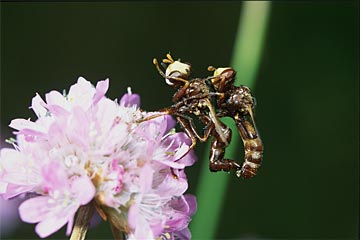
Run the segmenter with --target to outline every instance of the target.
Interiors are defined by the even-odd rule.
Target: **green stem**
[[[243,84],[253,89],[256,80],[256,76],[261,59],[261,55],[265,39],[267,24],[270,14],[270,1],[255,1],[253,2],[249,1],[244,3],[243,10],[241,14],[240,22],[238,26],[237,35],[232,56],[231,65],[234,69],[238,69],[237,76],[237,80],[235,81],[235,85]]]
[[[124,232],[121,231],[114,226],[115,225],[110,224],[111,229],[113,237],[114,237],[114,240],[122,240],[126,239]]]
[[[245,1],[240,16],[238,28],[231,62],[231,66],[237,70],[237,80],[234,85],[246,85],[251,88],[254,88],[257,70],[260,62],[262,49],[268,20],[270,11],[270,2],[266,1]],[[208,150],[210,145],[208,142],[204,156],[198,188],[197,194],[198,210],[190,226],[192,233],[193,239],[214,239],[220,221],[219,217],[224,206],[223,205],[226,193],[228,180],[231,176],[225,173],[210,173],[208,166]],[[240,141],[237,131],[231,119],[226,118],[221,120],[232,129],[233,135],[231,144],[227,149],[226,158],[235,159],[238,152]]]
[[[78,213],[75,224],[74,228],[71,235],[70,240],[84,240],[87,232],[90,221],[94,213],[95,208],[93,203],[92,201],[86,205],[80,207]]]

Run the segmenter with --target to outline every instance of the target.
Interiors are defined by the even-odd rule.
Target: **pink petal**
[[[41,176],[36,173],[32,172],[30,173],[26,173],[20,171],[5,173],[2,179],[6,182],[16,185],[21,186],[27,187],[28,189],[32,189],[35,185],[39,184],[41,180]]]
[[[137,221],[139,214],[139,207],[137,203],[133,203],[130,207],[128,213],[128,220],[129,226],[133,229],[137,228],[136,227]]]
[[[147,164],[142,168],[140,176],[140,184],[141,190],[139,190],[143,193],[148,192],[151,188],[153,180],[153,176],[154,170]]]
[[[70,113],[66,109],[59,105],[52,105],[48,104],[47,106],[46,104],[47,109],[53,114],[56,116],[68,116]]]
[[[73,181],[73,183],[71,189],[72,192],[77,193],[77,201],[82,205],[84,205],[90,202],[93,198],[96,192],[96,190],[93,184],[90,179],[91,178],[85,177],[81,177]]]
[[[109,130],[114,124],[114,119],[115,119],[117,115],[116,112],[118,108],[117,104],[113,101],[109,99],[105,98],[97,104],[98,108],[95,116],[99,123],[101,123],[102,128],[105,132]]]
[[[67,225],[66,231],[66,235],[69,236],[71,233],[73,229],[74,220],[74,216],[70,218]],[[91,225],[91,222],[90,223]],[[90,227],[91,229],[91,226]]]
[[[185,155],[183,154],[186,154],[189,150],[189,146],[185,144],[181,144],[181,145],[177,150],[175,154],[174,159],[177,159],[175,160],[179,159]]]
[[[95,89],[91,83],[84,78],[83,77],[79,77],[77,83],[71,86],[69,92],[68,97],[73,104],[81,106],[83,109],[87,109],[91,106],[93,98],[95,93]]]
[[[138,216],[137,223],[134,234],[137,240],[138,239],[154,239],[153,233],[151,228],[150,227],[149,223],[142,215]]]
[[[8,183],[7,185],[6,183],[6,192],[2,194],[3,198],[5,199],[9,199],[19,195],[26,192],[30,192],[35,188],[32,186],[26,186],[16,185]]]
[[[37,94],[37,92],[35,97],[33,97],[31,107],[37,116],[38,117],[46,116],[44,115],[47,113],[47,109],[44,107],[46,104],[42,98],[41,98],[39,94]]]
[[[185,200],[186,200],[189,207],[189,215],[194,215],[196,213],[197,209],[197,203],[196,198],[195,196],[190,194],[186,194],[185,196],[184,194]]]
[[[175,234],[177,237],[176,239],[186,240],[190,240],[191,238],[191,233],[188,228],[186,228],[182,229],[182,230],[175,233]]]
[[[178,132],[176,133],[171,135],[167,138],[171,139],[171,141],[175,141],[173,142],[177,144],[175,145],[181,145],[179,144],[184,143],[188,145],[191,145],[191,140],[187,135],[185,132]]]
[[[166,224],[170,226],[170,230],[172,231],[179,230],[183,229],[187,227],[190,221],[190,217],[187,215],[183,213],[177,212],[173,212],[171,215],[172,219],[166,222]]]
[[[89,148],[89,133],[90,129],[89,122],[90,122],[89,117],[84,110],[84,109],[79,106],[74,106],[72,110],[72,117],[69,124],[70,126],[66,127],[70,130],[67,134],[69,139],[81,148],[81,149],[86,150]]]
[[[53,161],[48,164],[44,165],[41,170],[42,175],[46,184],[50,189],[55,190],[63,189],[68,187],[68,181],[67,175],[62,165],[58,162]]]
[[[188,153],[182,158],[176,161],[179,163],[181,163],[185,165],[186,166],[190,166],[194,164],[197,160],[197,156],[196,156],[194,151],[192,150]]]
[[[63,106],[61,107],[66,108],[67,102],[65,98],[62,94],[57,91],[50,91],[49,93],[45,94],[45,98],[47,105],[52,105]]]
[[[13,149],[5,148],[0,151],[1,156],[0,160],[1,167],[3,170],[1,173],[1,181],[8,184],[7,187],[5,197],[9,197],[17,195],[26,191],[30,191],[41,182],[41,177],[38,173],[37,168],[38,165],[28,166],[30,161],[23,155],[25,154]],[[27,169],[32,171],[24,172]]]
[[[19,163],[21,163],[25,161],[25,158],[23,154],[16,150],[11,148],[4,148],[0,150],[0,160],[1,166],[4,170],[9,171],[11,171],[15,169],[18,169],[19,165]]]
[[[42,238],[43,238],[47,237],[60,229],[70,220],[66,217],[59,218],[55,216],[46,219],[38,224],[37,225],[35,229],[36,233]]]
[[[168,160],[160,159],[161,160],[157,159],[153,159],[153,160],[165,165],[175,169],[184,169],[185,167],[186,166],[182,163],[172,161]]]
[[[176,123],[176,120],[170,115],[165,115],[165,119],[167,124],[165,125],[167,125],[166,130],[166,132],[170,131],[171,129],[175,127]]]
[[[6,193],[7,189],[8,183],[0,181],[0,194],[2,194]]]
[[[140,105],[140,96],[137,94],[125,94],[121,97],[120,101],[120,105],[124,105],[126,107],[130,107],[134,106],[139,107]]]
[[[13,120],[12,120],[9,126],[17,130],[22,130],[27,129],[33,131],[34,135],[36,133],[43,134],[45,133],[45,129],[41,126],[40,126],[33,122],[29,120],[23,119],[15,119]]]
[[[184,213],[188,213],[190,209],[190,208],[184,196],[180,196],[182,197],[175,198],[171,200],[171,207],[177,211]]]
[[[154,236],[154,235],[150,227],[148,222],[143,218],[142,219],[138,221],[137,226],[133,232],[134,233],[129,234],[127,238],[127,240],[146,240],[155,239]]]
[[[105,79],[107,80],[100,81],[97,83],[96,88],[96,92],[93,98],[93,103],[94,105],[97,104],[100,99],[103,98],[108,89],[109,85],[109,79]]]
[[[19,207],[19,211],[20,217],[22,221],[30,223],[34,223],[38,222],[42,220],[49,210],[47,206],[50,198],[46,196],[41,196],[37,197],[31,198],[23,202]]]
[[[52,199],[46,196],[41,196],[33,198],[27,200],[20,205],[19,210],[20,216],[23,221],[30,223],[34,223],[39,222],[36,227],[36,231],[39,236],[43,238],[48,236],[53,233],[57,231],[68,222],[72,223],[72,218],[74,217],[75,213],[79,206],[75,204],[70,205],[65,208],[59,208],[61,205],[57,202],[53,202],[54,199]]]
[[[90,93],[92,96],[95,92],[95,90],[92,84],[84,78],[83,77],[79,77],[76,84],[72,85],[70,88],[68,96],[71,97],[78,96],[82,96],[83,94]]]
[[[64,129],[68,127],[67,124],[67,119],[63,118],[58,118],[57,121],[54,122],[49,126],[48,135],[52,137],[46,140],[48,140],[50,145],[55,146],[62,142],[66,136],[64,136]]]
[[[172,175],[173,174],[168,174],[160,185],[156,188],[157,192],[160,196],[179,196],[181,195],[187,190],[188,186],[187,180],[182,178],[175,179]]]

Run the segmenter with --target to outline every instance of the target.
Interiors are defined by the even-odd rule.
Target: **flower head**
[[[33,98],[31,107],[37,116],[35,121],[24,119],[14,119],[9,126],[16,130],[17,141],[13,143],[13,148],[3,148],[0,153],[0,194],[7,199],[23,193],[35,193],[35,196],[23,202],[19,208],[20,217],[24,222],[37,223],[36,232],[41,237],[47,237],[68,223],[67,234],[71,232],[75,214],[79,207],[93,201],[100,215],[119,230],[125,232],[129,239],[135,239],[183,236],[190,238],[187,226],[196,208],[194,196],[184,194],[188,187],[184,167],[194,164],[195,158],[193,152],[183,156],[189,149],[189,140],[184,133],[176,133],[172,130],[175,124],[174,120],[168,115],[141,122],[139,120],[150,114],[139,110],[140,97],[130,91],[118,102],[105,97],[109,84],[109,80],[99,81],[95,87],[81,76],[65,96],[55,90],[46,94],[44,101],[38,94]]]

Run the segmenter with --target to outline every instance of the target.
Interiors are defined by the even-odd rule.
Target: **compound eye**
[[[191,66],[188,64],[183,63],[178,61],[174,61],[173,63],[169,64],[165,72],[166,77],[170,77],[168,78],[174,77],[178,78],[187,79],[190,75],[190,70]],[[175,78],[174,80],[176,80]]]
[[[229,67],[225,67],[227,68],[217,68],[214,72],[214,76],[222,76],[226,78],[227,79],[231,79],[235,77],[236,73],[236,72],[233,68]]]

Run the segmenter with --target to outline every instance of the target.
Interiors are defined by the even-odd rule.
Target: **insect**
[[[189,137],[191,138],[192,143],[188,151],[195,147],[197,140],[204,142],[211,136],[213,137],[211,143],[209,161],[210,159],[209,167],[210,171],[228,171],[235,170],[238,177],[248,178],[254,176],[258,167],[246,154],[244,163],[241,167],[236,161],[229,159],[224,159],[225,150],[231,141],[231,129],[218,119],[218,117],[227,116],[233,117],[238,127],[240,134],[244,141],[245,147],[252,144],[249,135],[254,136],[258,136],[255,127],[251,128],[251,126],[255,126],[253,121],[247,120],[244,114],[245,109],[250,107],[251,111],[250,115],[252,119],[252,103],[245,103],[245,99],[239,99],[246,107],[236,109],[238,106],[234,105],[231,99],[238,97],[235,86],[231,88],[234,76],[228,75],[229,71],[220,71],[224,68],[217,69],[209,67],[209,70],[214,71],[214,76],[203,78],[190,78],[190,72],[191,68],[190,64],[174,61],[170,54],[167,54],[165,59],[161,63],[165,69],[165,73],[161,68],[156,58],[153,62],[160,75],[164,77],[167,84],[177,88],[177,90],[172,99],[174,104],[167,108],[160,110],[160,113],[146,118],[142,121],[149,120],[156,117],[167,114],[173,115]],[[195,115],[204,125],[204,131],[202,137],[197,131],[194,125],[193,119],[189,114]],[[262,151],[254,152],[254,149],[250,146],[251,154],[255,156],[257,154],[262,155]],[[257,142],[262,148],[260,137]],[[231,105],[228,109],[226,105],[228,101]],[[232,91],[228,93],[224,91],[231,89]],[[215,108],[213,102],[217,102]]]
[[[253,97],[249,88],[243,85],[239,86],[234,86],[236,72],[232,67],[220,68],[215,68],[211,66],[207,69],[214,72],[213,77],[211,81],[214,88],[217,93],[216,101],[217,109],[217,117],[229,116],[233,118],[235,122],[240,135],[243,141],[245,152],[244,161],[238,175],[244,178],[251,178],[255,175],[262,162],[263,156],[263,145],[257,129],[254,118],[253,111],[255,104],[255,98]]]

